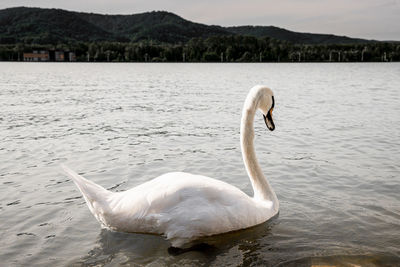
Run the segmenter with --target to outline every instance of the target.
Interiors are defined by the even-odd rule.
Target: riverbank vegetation
[[[231,35],[233,36],[214,36],[206,38],[192,38],[188,42],[175,44],[159,43],[149,40],[134,42],[111,42],[107,41],[62,43],[56,44],[29,44],[21,43],[0,45],[0,61],[23,61],[23,53],[30,53],[34,51],[52,50],[71,51],[75,53],[77,62],[208,62],[363,62],[400,61],[400,43],[387,43],[381,42],[361,44],[295,44],[266,37],[259,38],[250,36]]]

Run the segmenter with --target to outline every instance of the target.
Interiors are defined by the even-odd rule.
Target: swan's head
[[[260,90],[259,100],[258,104],[258,108],[262,111],[265,123],[269,130],[272,131],[275,129],[275,125],[273,120],[272,113],[275,105],[275,101],[274,96],[272,90],[266,87],[262,87]]]

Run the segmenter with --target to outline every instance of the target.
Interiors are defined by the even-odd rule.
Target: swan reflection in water
[[[291,230],[283,225],[278,215],[268,221],[257,226],[237,231],[204,238],[190,248],[184,249],[172,248],[170,243],[161,236],[156,235],[116,232],[105,229],[101,230],[94,248],[79,259],[74,260],[67,265],[80,266],[115,266],[119,265],[136,266],[141,266],[145,265],[154,266],[186,265],[191,266],[248,266],[252,265],[259,266],[310,266],[315,265],[338,266],[397,266],[398,262],[396,256],[385,254],[363,254],[359,249],[351,248],[347,251],[334,249],[335,245],[330,249],[326,248],[325,253],[321,252],[322,256],[316,255],[314,251],[307,249],[307,244],[298,241],[289,240],[286,232]],[[276,229],[282,227],[286,229]]]
[[[88,252],[87,255],[70,264],[79,265],[102,266],[109,264],[136,264],[143,265],[152,263],[159,265],[166,265],[183,263],[190,264],[216,264],[223,260],[221,263],[243,264],[246,261],[251,261],[251,253],[259,250],[261,246],[270,246],[265,243],[273,227],[277,222],[278,215],[268,221],[253,227],[228,233],[203,238],[194,242],[191,247],[183,249],[172,247],[170,243],[161,236],[157,235],[117,232],[106,229],[102,229],[99,235],[95,247]]]

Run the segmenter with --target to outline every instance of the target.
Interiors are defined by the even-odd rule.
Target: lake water
[[[300,266],[323,265],[350,266],[400,266],[400,64],[128,64],[110,64],[0,63],[0,261],[2,266],[42,265],[53,266],[88,265],[95,266],[136,265],[162,266],[166,265],[247,266]],[[60,164],[64,163],[87,178],[113,191],[124,191],[166,172],[181,171],[204,175],[223,180],[252,195],[252,188],[243,166],[239,142],[239,127],[242,104],[250,88],[257,84],[266,84],[274,90],[276,103],[274,112],[276,129],[273,133],[266,129],[261,113],[256,116],[255,127],[256,135],[255,146],[261,166],[280,200],[280,214],[270,221],[253,228],[210,238],[208,246],[188,251],[174,251],[162,237],[153,235],[117,233],[102,229],[90,212],[76,187],[60,170]]]

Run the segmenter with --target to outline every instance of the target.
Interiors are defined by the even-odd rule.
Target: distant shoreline
[[[223,36],[192,40],[185,44],[174,45],[168,44],[154,44],[150,42],[130,43],[122,43],[98,42],[62,44],[56,45],[24,44],[20,43],[16,44],[0,45],[0,61],[50,62],[170,62],[194,63],[209,62],[229,63],[298,62],[400,62],[400,44],[394,43],[379,43],[344,45],[303,45],[280,42],[275,40],[244,36],[227,37]]]

